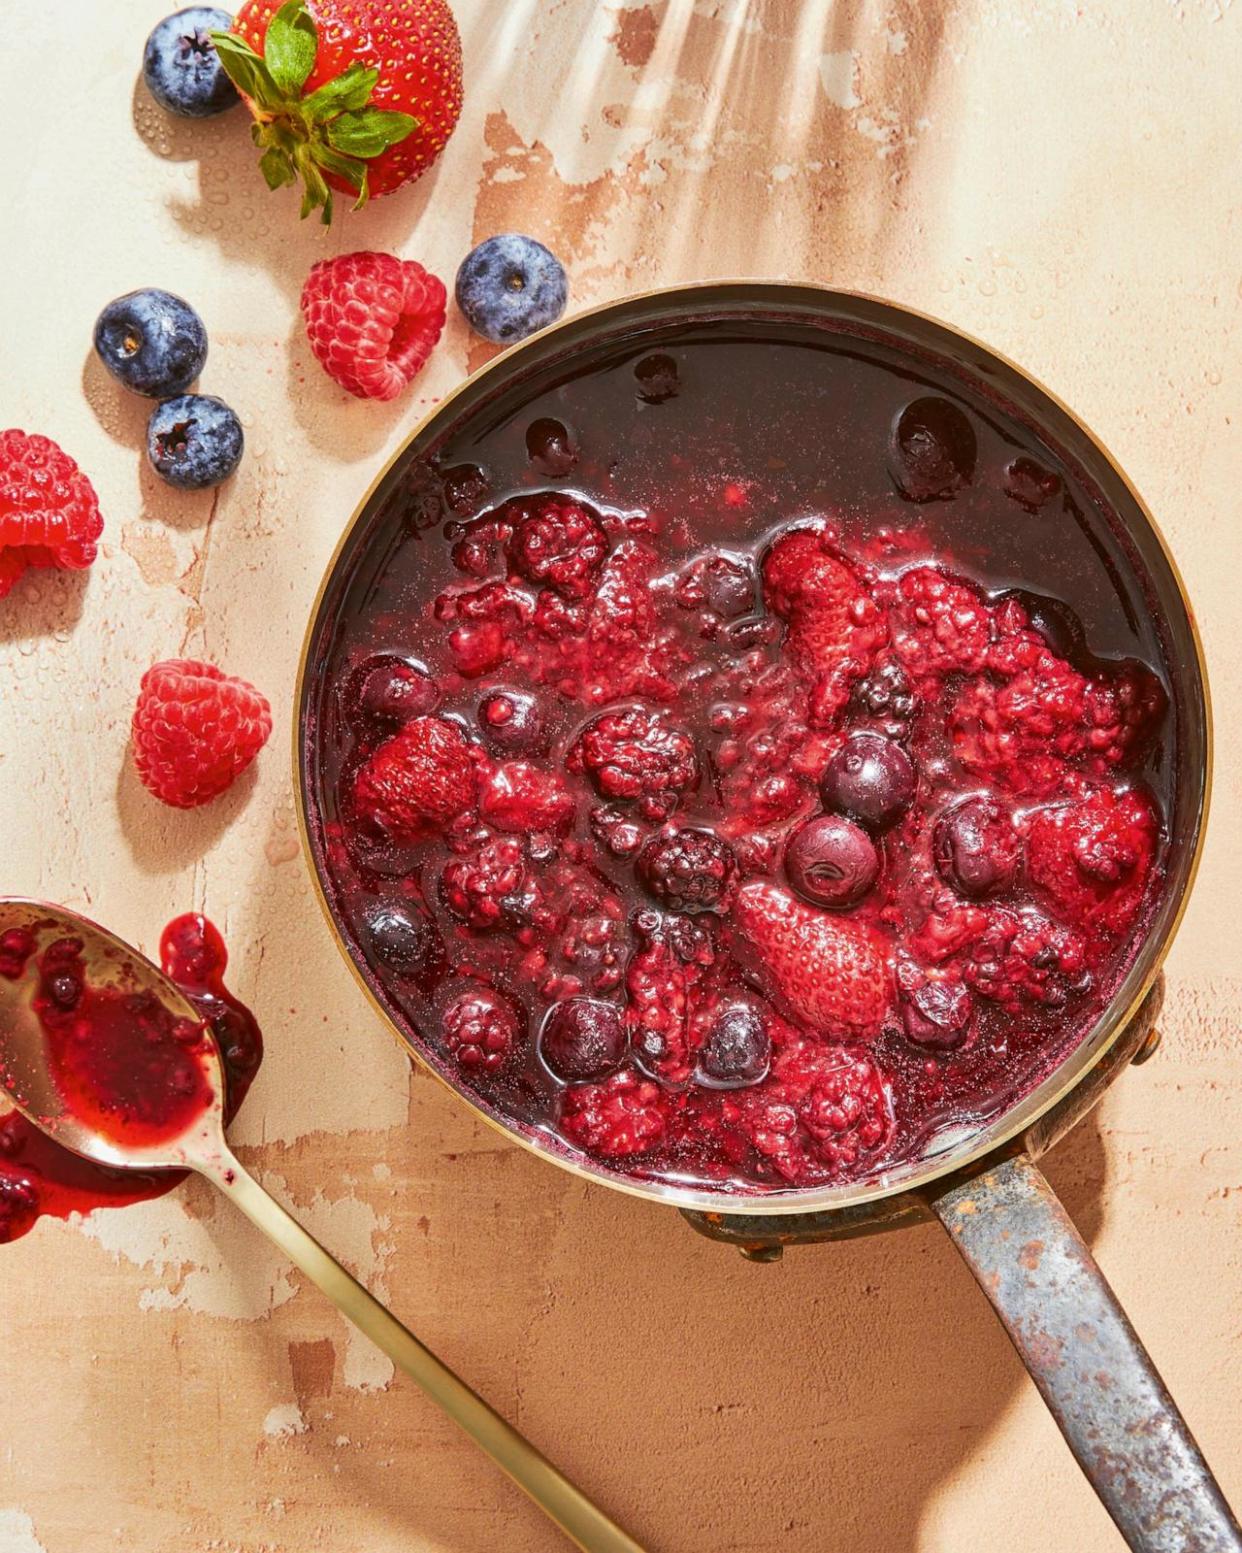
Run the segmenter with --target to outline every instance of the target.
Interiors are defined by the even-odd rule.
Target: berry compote
[[[202,915],[187,914],[168,924],[161,939],[161,965],[200,1016],[196,1022],[178,1018],[152,995],[92,985],[83,962],[81,941],[71,936],[55,939],[36,954],[35,936],[21,928],[0,935],[0,975],[17,979],[32,961],[39,975],[32,1005],[45,1032],[50,1072],[67,1108],[101,1134],[122,1144],[151,1145],[178,1138],[213,1099],[199,1059],[209,1038],[219,1047],[227,1083],[226,1116],[231,1118],[250,1086],[262,1058],[262,1040],[253,1016],[223,985],[228,953],[217,929]],[[0,1118],[0,1244],[26,1233],[42,1215],[59,1217],[161,1197],[183,1179],[185,1172],[116,1170],[90,1162],[60,1146],[16,1110]]]
[[[309,695],[306,763],[314,848],[333,906],[372,985],[417,1048],[503,1122],[606,1170],[708,1190],[756,1192],[871,1179],[987,1125],[1045,1078],[1089,1031],[1129,966],[1160,888],[1176,752],[1160,639],[1125,539],[1042,435],[956,373],[907,359],[885,343],[773,322],[669,325],[546,365],[480,404],[389,478],[327,612]]]

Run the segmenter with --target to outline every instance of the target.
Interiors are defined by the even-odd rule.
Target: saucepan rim
[[[575,313],[488,360],[420,418],[373,478],[332,550],[311,609],[297,669],[293,725],[294,794],[299,832],[316,899],[335,943],[366,997],[402,1048],[500,1135],[574,1175],[644,1199],[699,1212],[774,1216],[853,1207],[901,1194],[924,1191],[930,1184],[1020,1143],[1023,1134],[1078,1086],[1115,1045],[1155,981],[1186,910],[1202,854],[1211,792],[1213,731],[1206,662],[1194,614],[1180,573],[1160,528],[1110,450],[1058,396],[1023,368],[970,334],[931,315],[871,294],[808,282],[716,280],[644,291]],[[419,1047],[384,1003],[333,911],[311,825],[307,739],[312,655],[322,630],[325,611],[359,526],[370,519],[374,499],[393,469],[419,440],[429,440],[452,419],[458,398],[485,383],[498,390],[529,360],[543,360],[551,340],[597,344],[626,325],[627,314],[649,327],[676,320],[679,303],[689,309],[686,321],[710,319],[716,306],[727,319],[831,312],[834,302],[840,316],[881,333],[905,326],[919,331],[919,343],[942,349],[947,360],[1019,387],[1061,418],[1101,461],[1116,486],[1104,495],[1132,538],[1145,525],[1176,591],[1193,655],[1191,689],[1199,694],[1198,708],[1179,707],[1180,717],[1196,716],[1203,751],[1199,770],[1183,771],[1180,780],[1194,784],[1194,832],[1188,853],[1129,971],[1088,1034],[1035,1089],[959,1146],[950,1146],[939,1156],[901,1164],[866,1182],[771,1191],[710,1190],[628,1176],[567,1152],[551,1138],[525,1131],[491,1110]]]

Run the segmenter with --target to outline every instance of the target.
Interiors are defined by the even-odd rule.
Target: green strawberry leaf
[[[360,111],[343,113],[328,122],[325,131],[329,144],[335,149],[350,155],[367,159],[376,157],[406,138],[418,126],[418,120],[407,114],[372,108],[367,108]]]
[[[243,40],[228,32],[213,32],[211,36],[220,64],[239,91],[251,99],[267,112],[279,111],[281,104],[281,94],[272,78],[265,61]]]
[[[322,122],[340,113],[365,107],[379,78],[379,71],[355,61],[338,77],[325,83],[300,102],[300,111],[310,124]]]
[[[287,0],[270,20],[265,38],[264,57],[270,76],[280,93],[287,98],[300,93],[314,65],[318,43],[315,22],[305,9],[305,0]]]
[[[286,184],[297,182],[297,174],[289,155],[277,146],[269,146],[260,159],[260,169],[270,190],[274,190]]]
[[[319,142],[311,142],[311,155],[319,166],[335,173],[348,182],[357,195],[362,193],[366,180],[366,167],[363,161],[347,156],[335,151],[329,146]]]

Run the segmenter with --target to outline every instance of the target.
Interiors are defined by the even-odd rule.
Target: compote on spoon
[[[55,1142],[94,1162],[117,1169],[194,1169],[212,1181],[375,1343],[517,1483],[574,1542],[591,1553],[642,1553],[638,1545],[602,1513],[522,1436],[413,1336],[250,1176],[230,1151],[224,1135],[224,1081],[221,1058],[210,1028],[171,980],[125,942],[75,913],[25,898],[0,898],[0,1092]]]

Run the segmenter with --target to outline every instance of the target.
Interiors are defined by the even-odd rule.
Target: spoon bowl
[[[209,1179],[366,1335],[492,1458],[578,1546],[592,1553],[642,1553],[642,1549],[518,1432],[396,1319],[246,1171],[229,1149],[224,1132],[225,1076],[211,1028],[169,977],[123,940],[73,911],[21,897],[0,897],[0,1092],[55,1142],[100,1165],[122,1170],[193,1169]]]
[[[172,980],[152,962],[113,933],[73,911],[32,900],[0,898],[0,1084],[15,1106],[32,1122],[62,1146],[98,1164],[117,1169],[203,1169],[228,1152],[224,1137],[225,1078],[219,1050],[209,1027]],[[183,1129],[151,1141],[135,1130],[132,1137],[124,1136],[123,1124],[107,1128],[73,1101],[57,1074],[58,1066],[45,1015],[40,1009],[41,970],[49,951],[68,940],[76,943],[75,969],[93,995],[160,1012],[161,1021],[197,1030],[199,1037],[185,1053],[196,1075],[196,1106]]]

